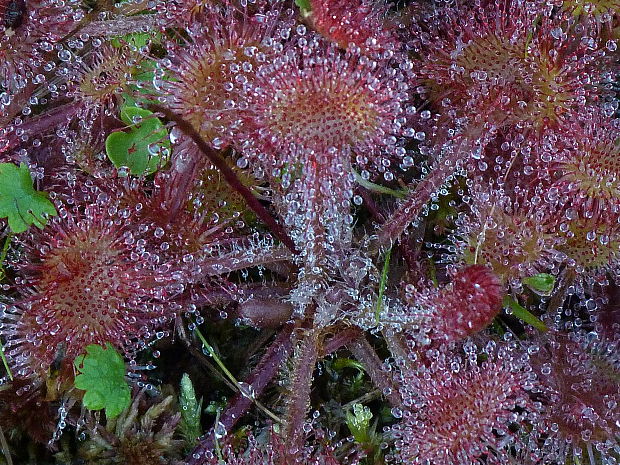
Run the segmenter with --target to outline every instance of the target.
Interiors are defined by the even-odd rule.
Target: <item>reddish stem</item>
[[[81,29],[80,33],[92,36],[105,37],[115,37],[144,31],[145,30],[156,30],[161,22],[160,18],[155,15],[139,15],[131,17],[121,17],[120,19],[99,21],[93,21],[87,24]]]
[[[180,129],[193,140],[193,141],[214,166],[221,172],[224,178],[230,186],[242,196],[247,203],[249,208],[266,224],[276,237],[294,253],[298,253],[292,240],[281,226],[273,217],[248,188],[242,183],[234,172],[228,165],[204,140],[188,122],[173,112],[157,104],[149,104],[149,110],[163,114],[170,121],[175,122]]]
[[[158,194],[158,201],[162,207],[161,211],[167,215],[166,221],[170,222],[186,207],[188,196],[195,183],[196,178],[203,166],[202,160],[197,155],[185,163],[174,163],[170,171],[170,179],[164,181],[160,181],[163,185]]]
[[[406,199],[383,225],[378,234],[380,246],[391,247],[405,230],[418,216],[423,208],[430,199],[433,193],[437,191],[446,181],[453,172],[455,166],[452,160],[444,160],[443,162],[437,163],[428,175],[418,183],[415,189],[411,191]]]
[[[362,198],[365,205],[374,220],[380,223],[384,223],[385,219],[384,215],[380,212],[375,203],[370,192],[366,188],[360,187],[357,191]]]
[[[8,134],[8,145],[5,150],[11,149],[19,145],[24,137],[43,134],[51,129],[58,127],[69,122],[77,113],[80,107],[79,102],[73,102],[65,104],[54,109],[25,121],[18,128],[24,132],[18,137],[14,131]]]
[[[244,381],[250,385],[255,397],[259,397],[277,373],[281,364],[288,356],[292,348],[291,336],[293,329],[293,325],[287,325],[280,332],[249,377]],[[219,420],[229,432],[251,407],[253,400],[238,392],[230,402],[228,407],[222,414]],[[214,436],[212,432],[204,436],[188,458],[187,465],[201,465],[205,453],[212,450],[214,446]]]
[[[301,450],[305,442],[306,434],[303,428],[309,404],[314,371],[318,358],[319,332],[307,329],[294,353],[294,365],[292,370],[289,396],[288,400],[284,427],[282,435],[287,444],[287,450],[291,455],[291,463],[293,463],[297,452]]]
[[[359,328],[353,327],[349,327],[342,330],[335,334],[332,338],[328,339],[324,342],[321,354],[324,357],[334,352],[360,338],[364,338],[364,333]]]
[[[392,406],[396,407],[402,405],[402,400],[390,375],[382,366],[383,364],[373,348],[364,336],[363,336],[348,344],[347,347],[357,360],[364,365],[366,371],[376,386],[381,389],[383,393]]]

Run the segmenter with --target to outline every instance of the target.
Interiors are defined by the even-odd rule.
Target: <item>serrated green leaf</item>
[[[44,192],[36,191],[33,186],[33,182],[28,168],[25,164],[17,165],[10,163],[0,163],[0,218],[7,218],[9,226],[12,232],[19,233],[26,231],[32,224],[40,228],[44,227],[47,222],[46,214],[52,216],[57,214],[55,207],[49,200]]]
[[[180,427],[183,435],[189,444],[193,444],[203,433],[200,422],[202,410],[202,399],[197,400],[194,388],[189,376],[186,372],[181,379],[179,402],[181,409],[181,420]]]
[[[542,331],[548,331],[547,326],[543,322],[530,312],[522,306],[514,299],[508,295],[503,298],[503,307],[511,309],[511,314],[522,321]]]
[[[75,388],[86,391],[83,400],[83,405],[90,410],[98,410],[105,409],[106,417],[111,418],[116,417],[130,405],[131,399],[130,389],[125,378],[126,367],[122,357],[108,342],[105,348],[94,344],[86,347],[86,354],[77,357],[74,362],[76,370],[80,373],[75,377]]]
[[[522,279],[522,283],[526,285],[536,292],[544,296],[548,296],[552,293],[555,286],[556,281],[554,276],[546,273],[541,273]]]
[[[131,174],[136,176],[147,175],[156,171],[162,164],[170,149],[170,142],[167,130],[159,119],[153,116],[153,113],[148,110],[131,106],[122,106],[121,111],[121,118],[130,128],[128,132],[115,132],[109,135],[106,140],[106,152],[108,157],[117,168],[125,166],[129,169]]]

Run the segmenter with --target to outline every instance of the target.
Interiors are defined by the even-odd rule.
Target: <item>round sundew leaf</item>
[[[28,166],[22,163],[19,167],[11,163],[0,163],[0,218],[7,218],[9,226],[12,232],[19,233],[26,231],[32,224],[40,228],[44,227],[47,222],[46,214],[52,216],[57,214],[56,209],[44,192],[35,191]]]
[[[124,106],[121,110],[121,120],[130,126],[129,132],[115,132],[109,135],[106,140],[106,152],[108,157],[117,168],[127,167],[132,175],[138,176],[152,174],[162,165],[170,148],[170,144],[168,132],[159,119],[153,116],[152,112],[138,107]]]

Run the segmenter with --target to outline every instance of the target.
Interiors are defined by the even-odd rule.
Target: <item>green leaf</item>
[[[90,410],[98,410],[105,409],[106,417],[111,418],[116,417],[130,405],[131,400],[130,389],[125,379],[125,364],[120,354],[112,347],[110,343],[106,343],[106,348],[96,345],[90,345],[86,347],[86,354],[77,357],[74,363],[76,369],[79,373],[75,380],[75,388],[86,391],[83,400],[83,405]]]
[[[544,296],[548,296],[552,293],[555,286],[555,281],[556,281],[554,276],[546,273],[541,273],[522,279],[522,283],[526,285],[536,292]]]
[[[115,132],[109,135],[106,140],[106,152],[108,157],[117,168],[124,166],[129,168],[131,174],[137,176],[152,174],[160,167],[170,151],[170,142],[167,130],[159,119],[153,116],[153,113],[148,110],[131,106],[123,106],[121,110],[121,118],[130,128],[129,132]]]
[[[393,189],[373,183],[363,178],[361,175],[354,171],[354,174],[356,182],[363,187],[373,192],[381,194],[385,194],[393,196],[397,198],[405,198],[407,194],[407,190],[397,190]]]
[[[350,368],[358,370],[362,375],[365,371],[365,368],[363,364],[355,360],[348,358],[339,357],[333,361],[332,365],[333,369],[337,371],[341,371],[345,368]]]
[[[153,34],[149,33],[139,32],[134,33],[130,33],[126,35],[119,37],[112,38],[111,45],[116,48],[122,48],[125,43],[138,49],[148,44],[153,38]]]
[[[377,324],[379,321],[382,308],[383,304],[383,298],[387,282],[391,253],[392,249],[390,248],[386,254],[384,263],[380,279],[378,296],[377,305],[375,311],[375,317]]]
[[[511,309],[511,314],[526,323],[542,331],[548,331],[547,326],[539,319],[522,306],[514,299],[510,296],[506,295],[503,300],[503,307]]]
[[[201,426],[202,399],[197,400],[194,388],[189,376],[186,372],[181,379],[179,402],[181,409],[181,420],[180,427],[183,435],[189,444],[193,445],[203,432]]]
[[[19,167],[11,163],[0,163],[0,218],[8,218],[8,223],[12,232],[19,233],[26,231],[32,224],[40,228],[44,227],[47,222],[47,215],[57,215],[56,208],[47,198],[46,193],[37,191],[33,187],[33,183],[28,166],[22,163]]]
[[[295,4],[299,7],[303,14],[309,14],[311,10],[311,5],[309,0],[295,0]]]
[[[370,426],[370,422],[373,416],[373,415],[369,408],[361,404],[354,404],[352,411],[346,411],[346,422],[348,427],[357,443],[361,444],[365,444],[371,441]]]

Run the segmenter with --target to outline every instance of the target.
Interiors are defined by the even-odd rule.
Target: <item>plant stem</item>
[[[293,325],[288,325],[283,328],[246,381],[251,387],[256,397],[260,396],[277,373],[282,362],[288,355],[292,348],[291,333],[292,335]],[[252,404],[252,400],[238,392],[230,402],[228,407],[220,416],[220,423],[228,430],[232,429],[248,410]],[[198,465],[203,462],[195,457],[200,457],[207,451],[213,449],[215,437],[212,431],[211,433],[202,438],[188,459],[188,465]]]
[[[287,449],[293,452],[293,455],[303,447],[306,438],[306,434],[303,428],[309,404],[314,371],[318,357],[318,346],[320,335],[316,330],[306,330],[298,346],[295,351],[294,364],[292,371],[289,397],[287,407],[285,426],[282,435],[288,446]]]
[[[380,320],[380,316],[383,305],[383,298],[385,290],[387,284],[387,280],[389,269],[390,260],[392,249],[392,247],[386,251],[385,259],[380,279],[378,296],[376,308],[375,313],[375,318],[378,325]]]
[[[384,224],[381,228],[378,234],[379,238],[379,245],[385,247],[391,247],[405,230],[418,216],[423,208],[430,199],[433,193],[438,190],[440,186],[444,184],[454,170],[454,164],[449,160],[445,160],[444,162],[436,164],[429,174],[417,184],[416,188],[412,190],[404,201]]]
[[[243,387],[221,360],[211,345],[206,340],[196,325],[195,331],[208,353],[215,361],[222,371],[235,386],[242,395],[251,399],[257,406],[261,410],[274,421],[280,423],[282,420],[265,407],[263,404],[256,400],[256,396],[255,392],[249,390],[244,385]]]
[[[383,363],[372,346],[370,344],[365,337],[361,337],[346,346],[358,361],[362,364],[373,382],[382,392],[393,407],[402,405],[402,400],[388,372],[385,371],[382,366]]]
[[[282,227],[259,201],[254,195],[249,188],[242,183],[234,172],[222,158],[213,150],[208,145],[192,126],[192,125],[173,112],[157,104],[149,104],[150,111],[161,113],[168,119],[174,122],[198,147],[209,160],[220,172],[229,185],[243,197],[249,207],[269,228],[276,237],[294,253],[298,253],[294,243]]]
[[[321,352],[321,356],[324,357],[333,353],[343,347],[348,345],[361,337],[365,337],[363,331],[356,327],[348,327],[337,332],[334,336],[329,339],[325,340]]]

